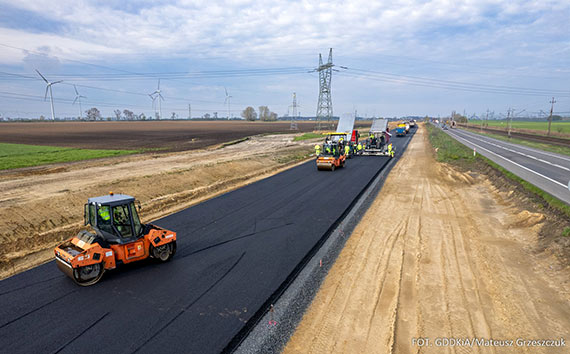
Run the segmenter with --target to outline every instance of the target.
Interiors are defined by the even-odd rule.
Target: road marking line
[[[488,141],[474,137],[469,135],[469,137],[479,141],[481,141],[490,145],[518,154],[538,161],[570,172],[570,168],[565,167],[536,157],[534,156],[523,153]]]
[[[552,179],[524,166],[519,164],[504,157],[485,148],[467,140],[467,139],[461,137],[454,134],[448,133],[449,135],[453,136],[457,139],[461,139],[482,149],[509,162],[517,166],[535,174],[548,180],[556,184],[561,186],[566,189],[566,187],[564,184]]]

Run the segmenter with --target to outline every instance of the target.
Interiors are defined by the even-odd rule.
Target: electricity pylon
[[[327,120],[326,128],[330,128],[333,111],[331,95],[331,83],[333,66],[332,59],[332,48],[330,48],[327,64],[323,64],[322,56],[319,52],[319,67],[314,70],[319,72],[319,94],[316,118],[317,120],[317,130],[323,130],[323,120]]]

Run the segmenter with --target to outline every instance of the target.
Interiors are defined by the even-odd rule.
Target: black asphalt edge
[[[351,234],[373,202],[383,185],[386,177],[401,156],[401,154],[386,163],[355,198],[339,218],[331,226],[319,241],[294,270],[278,290],[270,297],[242,330],[237,334],[223,351],[223,353],[251,354],[270,353],[276,353],[280,352],[294,332],[301,319],[317,293],[322,283]],[[404,146],[402,152],[406,150],[414,134],[413,133]],[[376,158],[374,157],[357,157],[361,158]],[[273,304],[273,311],[269,310]]]

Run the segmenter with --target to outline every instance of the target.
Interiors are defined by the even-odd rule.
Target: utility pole
[[[190,121],[191,117],[191,104],[188,104],[188,109],[189,113],[188,118]]]
[[[488,126],[488,121],[489,109],[487,109],[486,113],[485,124],[486,129]]]
[[[322,55],[319,53],[319,66],[315,69],[319,74],[319,94],[316,118],[317,120],[317,130],[322,130],[323,126],[323,120],[327,119],[327,128],[329,128],[333,114],[331,94],[331,84],[333,63],[332,62],[332,48],[330,48],[327,64],[323,64]]]
[[[293,102],[291,106],[292,110],[292,113],[290,125],[290,130],[298,130],[297,122],[295,121],[297,114],[297,107],[296,94],[294,91],[293,96]]]
[[[512,118],[511,113],[511,109],[509,106],[507,117],[508,136],[508,138],[511,138],[511,122]],[[514,112],[514,109],[513,110]]]
[[[548,131],[547,135],[550,136],[551,130],[551,126],[553,111],[553,107],[556,102],[553,96],[551,102],[550,100],[551,105],[550,116],[549,114],[548,125]]]

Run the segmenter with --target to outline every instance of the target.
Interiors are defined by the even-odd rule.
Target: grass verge
[[[483,133],[476,131],[473,127],[468,130],[479,135],[486,136],[500,140],[529,147],[551,152],[560,154],[570,156],[570,148],[562,146],[552,145],[553,144],[535,142],[527,140],[515,138],[510,138],[500,135],[489,133]]]
[[[18,144],[0,143],[0,170],[12,169],[25,167],[29,167],[47,164],[93,159],[97,158],[110,157],[138,153],[138,150],[94,150],[71,148]]]
[[[310,133],[306,133],[300,136],[297,136],[292,140],[297,141],[307,140],[312,139],[321,138],[324,136],[321,134],[316,133],[308,132]]]
[[[514,120],[516,121],[512,121],[512,128],[517,129],[534,130],[538,134],[544,135],[544,134],[548,129],[548,121],[518,121]],[[553,121],[551,125],[551,132],[556,132],[564,134],[570,134],[570,121]],[[503,128],[507,127],[507,120],[486,120],[488,121],[482,122],[490,127],[499,128]],[[481,120],[469,120],[469,124],[477,126],[482,124]]]
[[[555,210],[561,212],[570,218],[570,206],[557,198],[524,180],[490,160],[479,154],[473,157],[473,151],[469,148],[455,140],[440,130],[426,123],[429,141],[436,150],[436,160],[456,165],[461,167],[474,169],[477,162],[481,161],[499,171],[507,178],[522,186],[525,190],[538,197]]]

